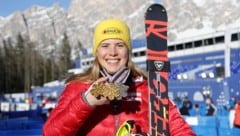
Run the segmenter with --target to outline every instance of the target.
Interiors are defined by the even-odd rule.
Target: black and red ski
[[[168,105],[169,101],[168,96],[168,73],[170,70],[170,63],[168,59],[167,36],[167,28],[168,22],[166,9],[160,4],[151,4],[147,10],[145,16],[145,29],[146,33],[147,49],[146,53],[147,59],[148,82],[149,90],[149,116],[150,132],[151,136],[169,136],[169,129],[168,110],[169,112]]]

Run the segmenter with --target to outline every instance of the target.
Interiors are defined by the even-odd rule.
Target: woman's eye
[[[108,44],[102,44],[99,46],[104,47],[108,47]]]
[[[126,46],[122,43],[116,45],[119,47],[123,47]]]

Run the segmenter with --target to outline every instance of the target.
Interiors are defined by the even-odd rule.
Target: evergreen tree
[[[60,73],[59,73],[62,77],[59,78],[65,78],[67,75],[67,70],[73,68],[73,63],[71,59],[71,48],[68,37],[66,33],[64,33],[64,37],[62,41],[62,43],[60,49],[60,66],[58,66],[62,69],[60,69]]]

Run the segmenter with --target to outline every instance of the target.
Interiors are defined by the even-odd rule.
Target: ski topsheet
[[[168,106],[169,101],[168,96],[168,73],[170,70],[170,63],[168,60],[167,36],[167,28],[168,22],[166,9],[160,4],[151,4],[147,10],[145,16],[145,29],[146,33],[147,49],[146,53],[147,57],[148,84],[149,88],[149,116],[150,132],[151,136],[169,136]]]

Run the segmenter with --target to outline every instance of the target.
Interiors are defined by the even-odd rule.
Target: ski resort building
[[[175,42],[168,42],[169,57],[171,65],[171,71],[169,74],[169,97],[172,99],[187,97],[194,102],[198,103],[204,102],[204,96],[211,96],[215,101],[218,105],[223,105],[228,104],[228,100],[232,97],[240,97],[240,51],[240,28],[230,32],[220,31],[203,35],[180,40]],[[133,50],[132,51],[133,60],[140,68],[146,69],[146,39],[136,39],[132,41]],[[80,53],[81,58],[79,62],[79,67],[78,72],[80,72],[92,65],[93,60],[92,49],[90,48],[85,50]]]

